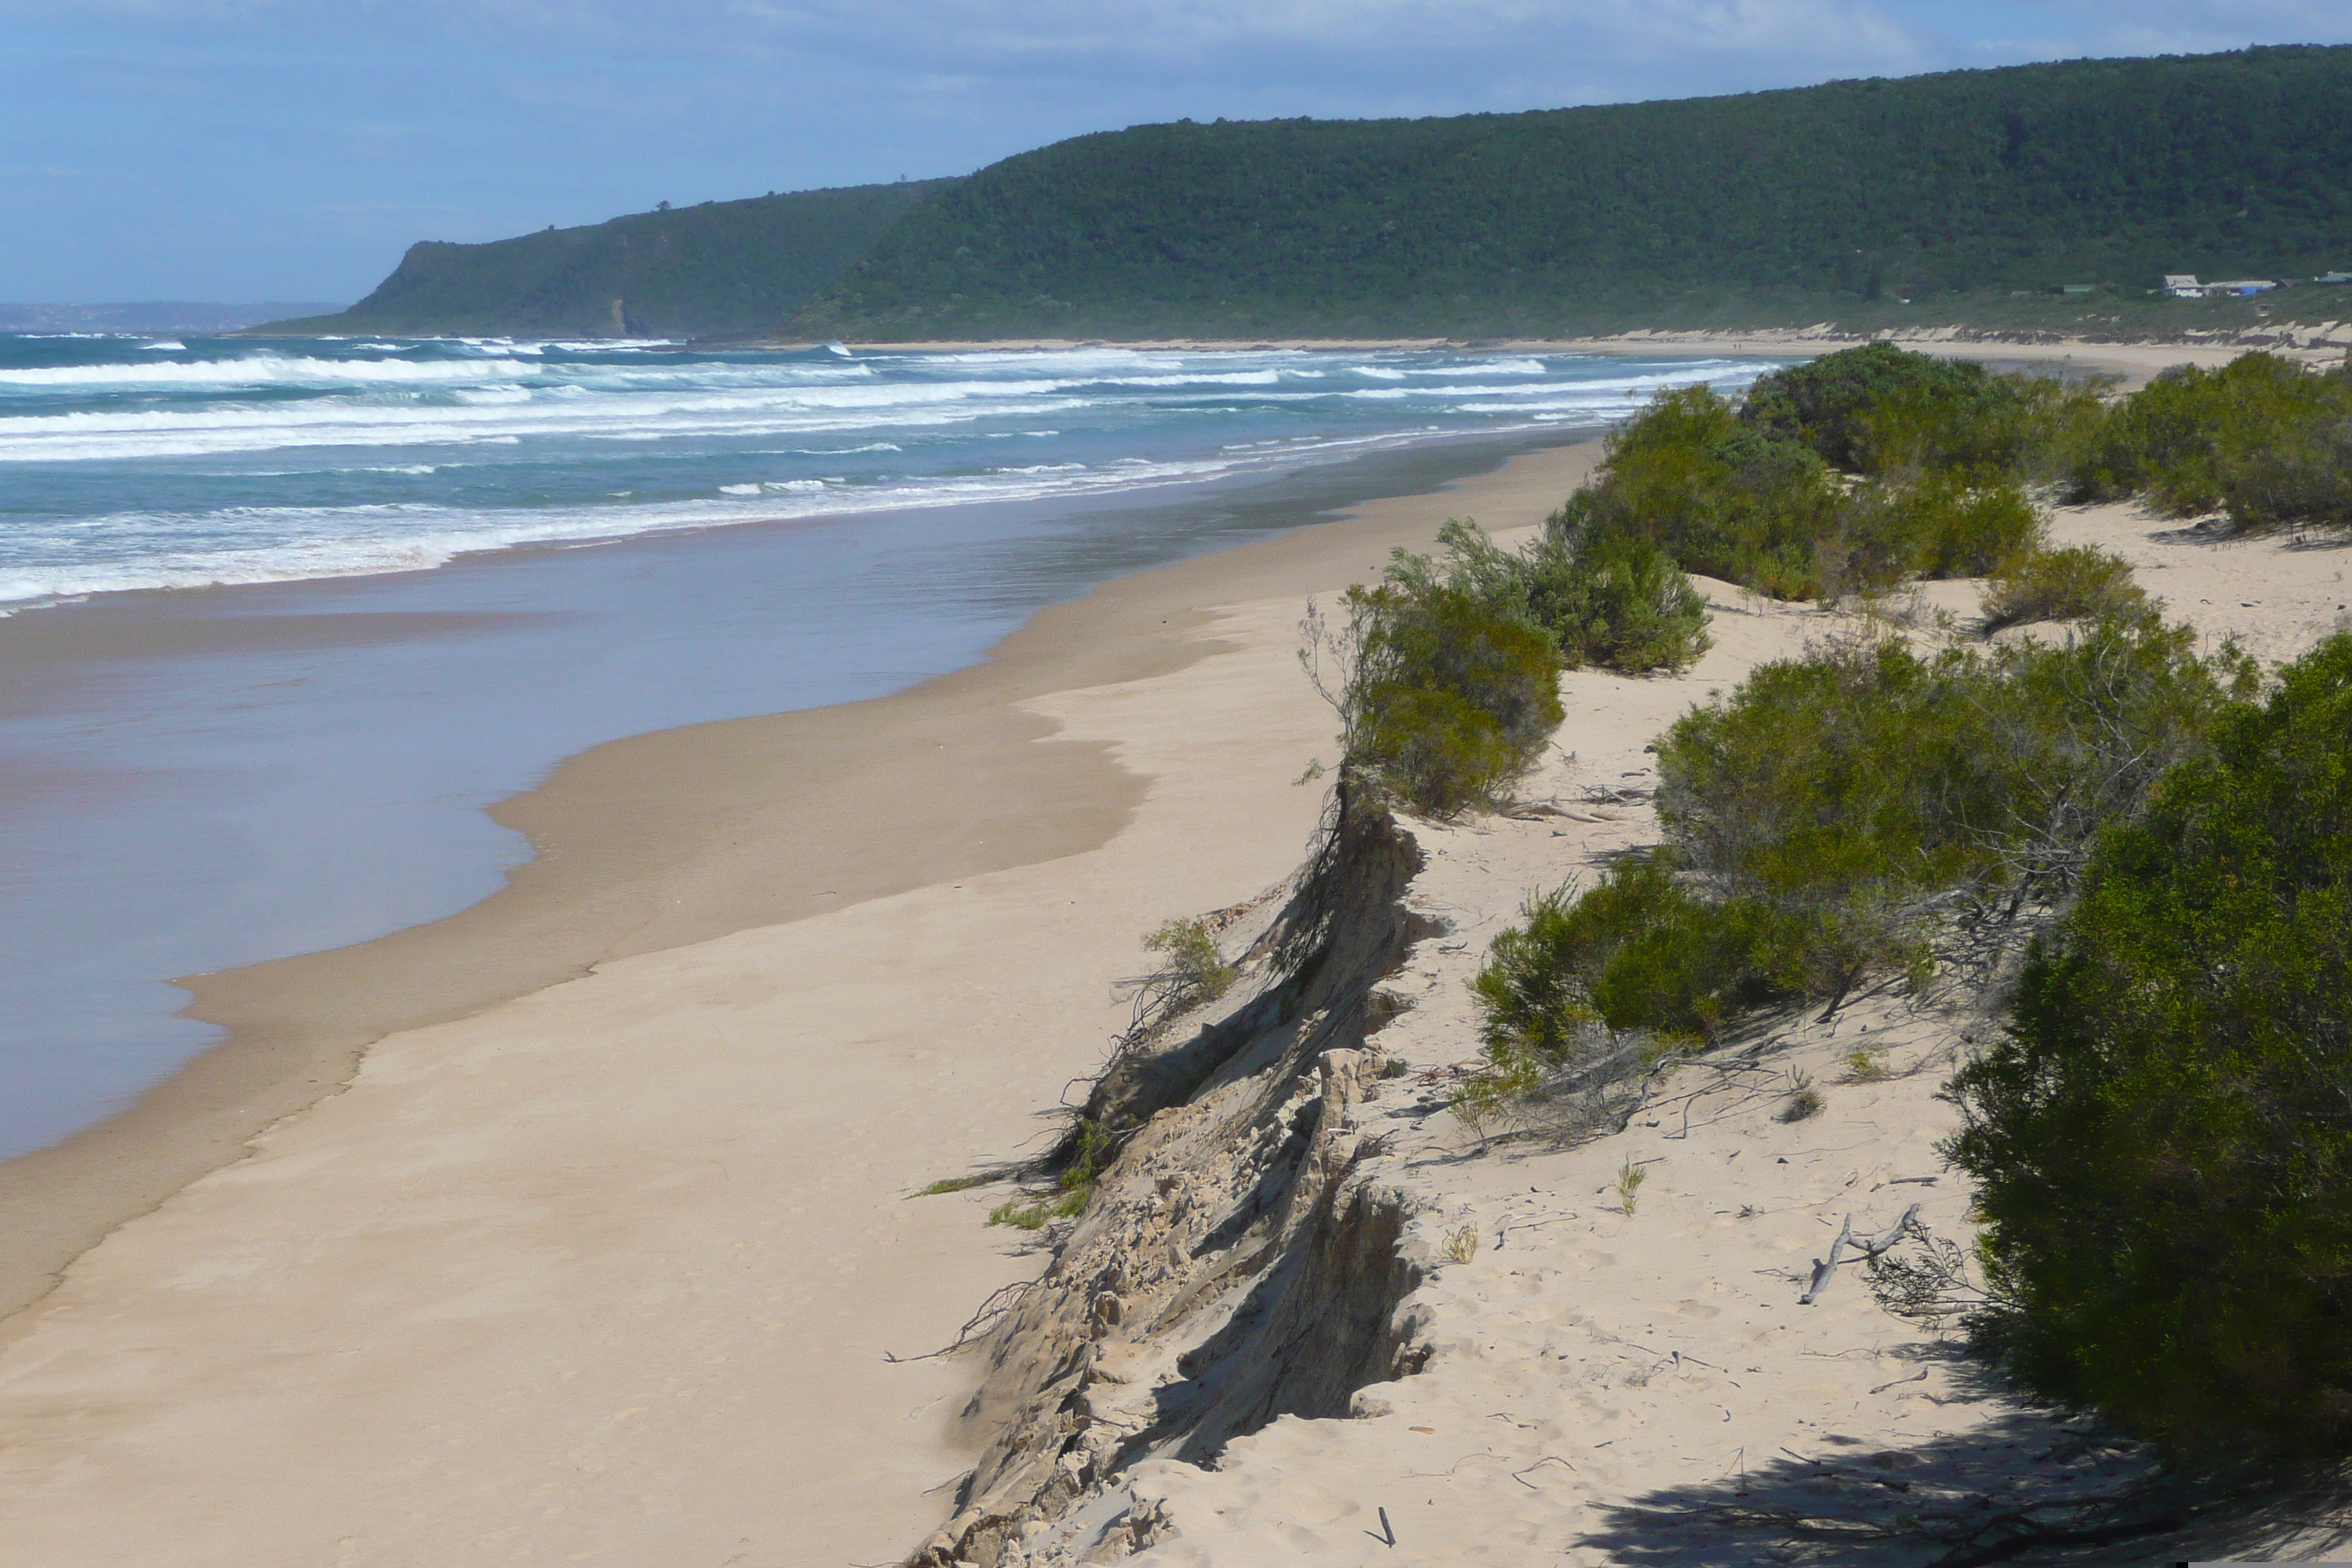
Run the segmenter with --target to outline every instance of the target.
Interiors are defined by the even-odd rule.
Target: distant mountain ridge
[[[396,269],[367,298],[337,314],[275,321],[255,330],[287,334],[382,333],[394,335],[683,336],[772,330],[829,285],[902,214],[944,182],[924,181],[798,192],[630,215],[596,224],[477,244],[424,241],[412,246]]]
[[[1415,121],[1176,123],[1077,138],[993,164],[917,206],[793,326],[799,334],[874,340],[1013,336],[1567,335],[1652,326],[1762,325],[1835,307],[1906,300],[1922,310],[2074,283],[2105,284],[2136,299],[2168,271],[2231,277],[2316,274],[2352,263],[2352,47],[2305,47],[2175,58],[2078,61],[1685,100]]]
[[[2352,262],[2352,46],[2306,46],[2165,58],[2075,61],[1671,101],[1402,121],[1174,123],[1078,137],[1009,158],[965,177],[713,203],[479,245],[419,244],[369,299],[336,316],[276,322],[263,331],[607,335],[779,334],[806,339],[1561,337],[1643,329],[1765,328],[1832,320],[1852,330],[1942,325],[2137,334],[2352,313],[2346,289],[2318,288],[2229,305],[2149,299],[2163,275],[2313,278]]]

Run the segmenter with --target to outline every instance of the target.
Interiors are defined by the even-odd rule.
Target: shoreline
[[[1598,444],[1548,447],[1439,489],[1367,502],[1348,517],[1118,579],[1036,616],[985,665],[848,709],[657,732],[574,759],[581,815],[564,832],[618,827],[660,791],[719,789],[707,774],[734,745],[746,800],[780,795],[757,744],[761,731],[898,713],[889,747],[860,725],[835,805],[812,811],[819,853],[862,857],[991,793],[1056,837],[1013,848],[970,835],[950,873],[834,911],[599,961],[582,976],[373,1043],[355,1073],[83,1254],[51,1296],[11,1320],[0,1369],[0,1525],[26,1562],[357,1563],[713,1559],[754,1544],[762,1561],[876,1561],[936,1529],[976,1434],[955,1417],[974,1375],[965,1361],[907,1360],[946,1342],[989,1291],[1034,1273],[1026,1237],[983,1226],[992,1191],[905,1202],[922,1184],[1019,1154],[1066,1079],[1091,1068],[1128,1010],[1101,979],[1136,967],[1143,932],[1290,874],[1322,803],[1291,784],[1304,757],[1328,752],[1330,720],[1292,658],[1302,598],[1367,576],[1396,543],[1425,545],[1447,513],[1469,511],[1503,529],[1540,518],[1574,485]],[[951,765],[901,782],[902,809],[866,798],[929,749]],[[982,781],[958,764],[992,729],[1005,771]],[[738,851],[714,820],[700,837],[732,868]]]
[[[1413,337],[1341,339],[1266,337],[1252,339],[1034,339],[847,342],[843,345],[855,352],[962,353],[992,350],[1055,352],[1096,347],[1148,352],[1305,352],[1452,351],[1467,353],[1685,356],[1690,354],[1804,358],[1876,342],[1953,358],[2036,363],[2072,361],[2122,375],[2127,390],[2169,364],[2217,365],[2247,352],[2265,348],[2306,363],[2336,363],[2352,344],[2352,326],[2314,345],[2293,342],[2292,329],[2212,336],[2212,342],[2174,342],[2153,339],[2110,340],[2038,334],[2029,337],[1970,335],[1970,329],[1947,327],[1864,334],[1843,333],[1811,328],[1641,332],[1576,338],[1475,338]],[[824,346],[819,341],[779,340],[738,345],[778,350]]]
[[[954,786],[908,742],[929,727],[984,757],[991,778],[1027,777],[1052,727],[1013,712],[1036,682],[1167,673],[1205,654],[1160,647],[1129,670],[1068,658],[1049,623],[1098,599],[1115,620],[1120,584],[1265,547],[1262,541],[1149,570],[1041,612],[970,666],[879,699],[629,735],[564,759],[541,784],[489,808],[490,819],[530,838],[534,852],[489,896],[451,914],[359,943],[173,981],[192,993],[181,1015],[229,1031],[117,1112],[54,1143],[0,1162],[0,1210],[12,1217],[13,1244],[0,1250],[0,1344],[78,1255],[205,1173],[238,1159],[255,1133],[342,1089],[373,1040],[449,1019],[592,972],[600,963],[809,916],[933,882],[1076,852],[1108,840],[1129,816],[1139,790],[1105,754],[1054,746],[1046,790],[1086,805],[1051,826],[1003,810],[954,826],[922,814],[920,805]],[[892,839],[890,856],[826,868],[824,892],[786,899],[772,889],[780,868],[810,862],[811,847],[774,837],[732,868],[696,859],[712,825],[766,808],[766,775],[790,752],[800,762],[795,795],[818,816],[863,804],[857,758],[876,745],[903,753],[887,805],[913,826]],[[1769,352],[1780,338],[1703,334],[1477,345],[1511,353],[1543,348],[1614,354]],[[2127,353],[2111,345],[2081,362],[2137,381],[2184,354],[2155,346]],[[718,768],[685,779],[665,769],[663,736],[693,734]],[[633,836],[611,832],[589,801],[623,798],[660,819]],[[1965,356],[2058,359],[2065,351],[2042,345],[1951,344]],[[997,722],[982,722],[972,705],[998,701]],[[1373,346],[1377,343],[1307,341],[1280,346]],[[1399,340],[1389,346],[1429,347],[1444,340]],[[928,879],[914,867],[948,867]]]
[[[1078,853],[1108,841],[1131,816],[1144,787],[1099,748],[1048,742],[1056,727],[1019,706],[1049,692],[1170,674],[1214,650],[1190,640],[1200,616],[1167,600],[1225,579],[1292,583],[1284,562],[1319,558],[1322,547],[1285,544],[1349,522],[1320,522],[1122,576],[1039,612],[971,664],[877,699],[639,732],[564,758],[541,784],[488,809],[493,822],[526,836],[533,851],[490,895],[446,916],[354,944],[173,981],[192,994],[181,1015],[228,1031],[120,1111],[57,1142],[0,1163],[0,1209],[11,1218],[11,1243],[0,1251],[0,1344],[79,1255],[205,1173],[240,1159],[253,1136],[347,1087],[369,1045],[392,1034],[447,1021],[593,972],[601,963],[810,917],[917,888]],[[829,843],[832,822],[880,813],[894,827],[856,845]],[[1412,501],[1493,478],[1493,469],[1430,491],[1375,499],[1369,506]],[[1581,450],[1590,437],[1520,456]],[[930,809],[941,798],[962,803],[952,816]],[[1383,542],[1357,568],[1377,567]]]

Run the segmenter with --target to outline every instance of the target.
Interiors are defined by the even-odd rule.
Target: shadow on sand
[[[1865,1568],[1970,1568],[1992,1563],[2155,1564],[2188,1559],[2269,1561],[2281,1549],[2313,1561],[2352,1541],[2345,1475],[2298,1480],[2188,1480],[2164,1473],[2146,1449],[2088,1426],[2012,1407],[1963,1432],[1891,1450],[1826,1432],[1810,1455],[1783,1449],[1716,1481],[1662,1489],[1601,1510],[1580,1543],[1607,1553],[1609,1562],[1648,1568],[1740,1568],[1760,1563]],[[1960,1382],[1951,1403],[2008,1402],[1999,1385],[1953,1347],[1915,1346],[1916,1359],[1950,1363]]]

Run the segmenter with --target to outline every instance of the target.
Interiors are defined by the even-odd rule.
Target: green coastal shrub
[[[1345,598],[1349,616],[1343,687],[1339,694],[1349,760],[1385,791],[1414,810],[1443,817],[1491,800],[1532,763],[1564,715],[1557,689],[1562,664],[1549,636],[1483,604],[1461,588],[1391,582],[1378,588],[1351,587]]]
[[[2043,621],[2129,618],[2149,613],[2147,595],[2135,583],[2129,564],[2118,557],[2090,546],[2028,550],[1993,569],[1983,605],[1983,628],[1988,634],[2013,626]]]
[[[1808,597],[1818,592],[1818,545],[1835,532],[1843,489],[1821,459],[1803,445],[1769,437],[1743,426],[1730,405],[1704,385],[1660,393],[1633,420],[1610,433],[1602,468],[1548,523],[1548,533],[1573,542],[1614,537],[1644,542],[1669,555],[1682,569],[1746,584],[1778,597]]]
[[[2118,824],[2099,842],[2079,901],[2049,940],[2032,950],[2006,1033],[1960,1072],[1951,1087],[1965,1121],[1946,1152],[1975,1179],[1994,1304],[1973,1322],[1978,1338],[2039,1394],[2097,1413],[2189,1458],[2270,1452],[2331,1459],[2352,1451],[2352,637],[2339,634],[2286,669],[2268,702],[2234,709],[2219,726],[2212,751],[2165,775],[2145,816]]]
[[[1759,426],[1705,387],[1662,393],[1635,418],[1611,434],[1603,466],[1548,522],[1547,536],[1572,553],[1599,556],[1605,540],[1654,548],[1685,570],[1717,576],[1780,598],[1828,597],[1889,587],[1910,577],[1981,575],[2038,542],[2041,526],[2024,492],[1995,465],[1910,466],[1852,485],[1836,474],[1809,442],[1790,435],[1795,416]]]
[[[1544,625],[1552,632],[1569,668],[1595,666],[1627,673],[1681,670],[1693,664],[1711,647],[1706,600],[1670,555],[1653,542],[1622,533],[1605,532],[1573,542],[1556,601],[1545,606]]]
[[[1419,595],[1444,586],[1465,593],[1487,608],[1543,631],[1551,637],[1567,669],[1595,666],[1631,674],[1685,668],[1708,648],[1706,602],[1669,556],[1646,542],[1611,533],[1582,539],[1551,527],[1516,553],[1497,547],[1474,522],[1450,519],[1440,531],[1438,559],[1397,551],[1386,574],[1388,584]]]
[[[2033,548],[2041,537],[2041,522],[2021,489],[2009,480],[1977,482],[1958,474],[1931,473],[1913,479],[1884,480],[1859,488],[1848,498],[1837,531],[1820,545],[1821,591],[1826,595],[1887,588],[1913,576],[1935,579],[1987,575]]]
[[[1893,639],[1859,642],[1760,667],[1728,698],[1691,711],[1660,742],[1660,814],[1668,841],[1685,868],[1717,895],[1831,909],[1859,928],[1874,909],[1905,919],[1925,896],[1961,889],[1981,898],[2045,899],[2071,885],[2098,829],[2138,812],[2160,770],[2198,752],[2217,714],[2253,679],[2250,662],[2231,647],[2202,657],[2192,630],[2144,616],[2091,623],[2059,640],[1922,656]]]
[[[2352,522],[2352,380],[2343,370],[2318,375],[2274,354],[2252,352],[2214,371],[2190,366],[2169,369],[2107,412],[2070,467],[2066,488],[2069,500],[2090,502],[2143,494],[2157,510],[2182,517],[2221,510],[2238,531]]]
[[[1565,888],[1530,899],[1523,910],[1524,923],[1498,935],[1472,986],[1490,1062],[1507,1062],[1524,1054],[1551,1064],[1563,1060],[1596,1021],[1617,1030],[1647,1029],[1669,1036],[1706,1036],[1739,1012],[1794,990],[1814,931],[1758,902],[1708,900],[1676,878],[1671,855],[1664,852],[1622,858],[1592,889],[1576,898]]]
[[[1772,373],[1752,385],[1740,410],[1743,422],[1769,437],[1805,445],[1834,468],[1868,475],[1963,471],[1992,478],[2036,478],[2097,414],[2097,394],[2088,386],[2069,388],[2050,378],[1999,374],[1978,363],[1944,359],[1875,342]]]
[[[2231,649],[2201,657],[2192,632],[2145,616],[2091,623],[2062,640],[1921,655],[1892,638],[1857,641],[1760,667],[1731,694],[1685,714],[1660,742],[1662,847],[1621,860],[1580,897],[1561,890],[1529,900],[1522,922],[1498,936],[1474,986],[1491,1065],[1555,1062],[1592,1025],[1710,1037],[1750,1008],[1784,998],[1837,999],[1874,973],[1925,980],[1945,942],[2001,932],[2024,910],[2052,908],[2074,888],[2099,830],[2142,812],[2163,769],[2200,752],[2217,717],[2251,689],[2252,667]]]

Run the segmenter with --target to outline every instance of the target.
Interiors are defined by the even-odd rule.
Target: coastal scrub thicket
[[[2097,843],[2078,903],[2029,957],[2007,1033],[1959,1072],[1952,1087],[1965,1123],[1946,1152],[1975,1179],[1993,1305],[1974,1319],[1975,1335],[2038,1394],[2100,1413],[2189,1458],[2278,1450],[2306,1458],[2352,1453],[2352,635],[2338,634],[2285,669],[2267,703],[2237,707],[2218,727],[2210,751],[2165,775],[2146,814],[2117,824]]]
[[[2089,417],[2053,384],[1979,374],[1943,376],[1941,361],[1873,344],[1764,378],[1738,408],[1704,385],[1664,391],[1608,437],[1604,463],[1553,519],[1551,528],[1567,538],[1618,537],[1654,545],[1685,569],[1727,580],[1779,598],[1831,598],[1884,589],[1912,577],[1983,576],[2036,545],[2041,525],[2020,485],[2067,426]],[[1854,479],[1838,471],[1841,462],[1864,470]],[[1979,426],[1998,423],[1999,435],[1978,436]]]
[[[2273,353],[2249,353],[2213,371],[2188,365],[2168,369],[2109,410],[2084,433],[2065,479],[2068,500],[2089,502],[2141,494],[2158,511],[2180,517],[2221,511],[2234,531],[2248,531],[2305,524],[2352,525],[2352,362],[2321,375]]]
[[[1610,530],[1576,532],[1557,513],[1541,532],[1515,553],[1497,547],[1473,521],[1450,518],[1440,531],[1438,558],[1395,551],[1383,576],[1387,584],[1417,597],[1444,588],[1465,593],[1487,609],[1544,633],[1551,639],[1566,669],[1594,666],[1629,674],[1681,670],[1708,648],[1706,603],[1670,556],[1649,542]]]
[[[1862,637],[1759,667],[1733,692],[1678,720],[1659,743],[1661,847],[1621,861],[1579,899],[1555,894],[1530,903],[1526,922],[1499,937],[1475,987],[1491,1058],[1505,1063],[1527,1049],[1555,1056],[1585,1023],[1710,1036],[1748,1009],[1784,996],[1837,1000],[1875,973],[1924,981],[1943,952],[2000,938],[2021,918],[2061,906],[2074,886],[2101,828],[2136,817],[2165,767],[2200,753],[2217,715],[2253,688],[2252,665],[2231,647],[2201,656],[2190,631],[2142,613],[2076,627],[2061,639],[1919,654],[1892,637]]]
[[[1743,424],[1776,439],[1804,444],[1834,468],[1866,475],[1954,471],[2025,480],[2045,477],[2071,434],[2098,418],[2097,391],[2090,385],[2067,386],[2052,378],[1997,373],[1976,362],[1940,358],[1874,342],[1771,373],[1752,384],[1739,411]]]

